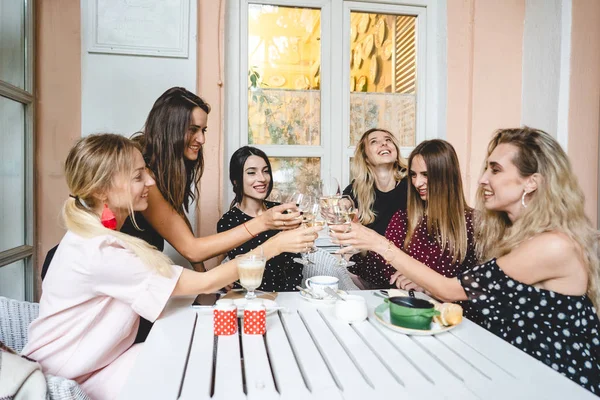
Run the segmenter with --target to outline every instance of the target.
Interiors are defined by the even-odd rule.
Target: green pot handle
[[[440,312],[434,308],[430,308],[432,309],[426,309],[428,310],[424,312],[421,315],[428,317],[432,317],[440,315]]]

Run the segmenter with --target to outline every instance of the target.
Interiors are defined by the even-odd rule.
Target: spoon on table
[[[296,288],[297,289],[302,292],[306,293],[312,297],[312,298],[317,299],[321,299],[317,295],[310,290],[306,288],[300,287],[302,286],[297,285]]]
[[[338,300],[347,301],[335,291],[331,288],[330,287],[326,287],[324,290],[326,293],[334,297],[335,298],[340,299]]]

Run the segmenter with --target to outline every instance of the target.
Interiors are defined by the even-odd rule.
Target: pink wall
[[[569,134],[568,153],[577,176],[586,196],[586,213],[594,225],[597,225],[598,209],[598,139],[600,132],[600,1],[590,0],[574,0],[572,4],[571,63],[569,115],[568,128]]]
[[[197,222],[197,232],[200,236],[204,236],[216,233],[216,224],[224,212],[222,208],[223,190],[222,186],[223,174],[228,174],[223,169],[224,145],[223,123],[224,119],[223,79],[224,71],[223,43],[224,33],[224,0],[198,0],[198,93],[210,103],[211,109],[208,124],[208,131],[204,147],[205,163],[205,168],[200,187],[200,198],[198,203]],[[216,259],[206,261],[205,266],[210,268],[216,265]]]
[[[64,161],[74,141],[81,137],[81,61],[80,0],[58,0],[36,2],[36,116],[35,120],[36,164],[35,179],[36,191],[35,208],[36,206],[35,222],[37,235],[36,252],[36,265],[41,267],[47,251],[58,243],[65,233],[60,218],[60,211],[68,193],[63,171]],[[37,294],[41,293],[41,281],[36,279]]]
[[[520,125],[521,113],[522,50],[525,10],[525,0],[507,0],[503,1],[485,0],[448,1],[448,26],[447,53],[448,67],[447,138],[456,148],[465,181],[465,191],[472,203],[489,139],[496,129],[504,127],[515,127]]]

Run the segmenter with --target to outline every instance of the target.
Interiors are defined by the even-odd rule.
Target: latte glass
[[[245,297],[248,301],[256,298],[255,291],[261,284],[266,262],[266,258],[264,256],[255,254],[247,254],[236,257],[238,261],[238,272],[240,285],[247,290]]]

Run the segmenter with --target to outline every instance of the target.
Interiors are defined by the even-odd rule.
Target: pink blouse
[[[158,318],[171,295],[182,272],[182,267],[172,266],[171,277],[166,277],[150,269],[118,239],[110,235],[86,238],[68,231],[59,245],[43,284],[39,317],[29,326],[29,341],[21,353],[41,363],[44,372],[76,380],[91,398],[107,399],[116,398],[143,343],[133,346],[141,316],[153,322]]]
[[[472,211],[466,210],[465,215],[468,241],[466,258],[461,262],[452,261],[452,256],[447,249],[442,249],[435,239],[430,236],[427,231],[426,216],[421,220],[414,232],[406,252],[413,258],[421,262],[442,275],[453,278],[470,267],[475,265],[476,259],[473,235]],[[356,265],[349,267],[349,271],[357,275],[377,288],[390,288],[389,280],[396,271],[394,267],[386,263],[382,256],[373,252],[368,252],[365,257],[357,255],[352,258]],[[403,249],[406,236],[408,219],[406,210],[400,210],[392,216],[385,233],[385,237],[397,247]]]

